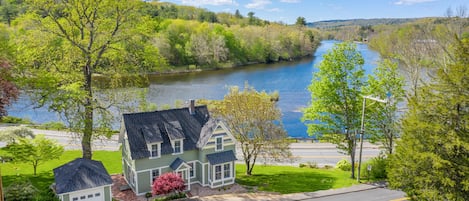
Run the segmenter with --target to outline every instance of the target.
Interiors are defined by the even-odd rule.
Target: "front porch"
[[[244,193],[249,192],[244,187],[235,183],[235,184],[230,185],[223,187],[213,189],[209,187],[204,187],[199,184],[192,184],[190,187],[191,190],[187,193],[192,197],[204,197],[206,196],[217,195],[235,193]],[[128,185],[122,175],[118,174],[119,175],[110,175],[113,181],[112,190],[112,195],[114,199],[124,201],[147,201],[144,195],[138,196],[130,189],[125,190],[121,191],[121,187]]]

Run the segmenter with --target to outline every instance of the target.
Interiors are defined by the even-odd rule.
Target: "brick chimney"
[[[190,99],[189,102],[189,107],[188,107],[190,115],[194,115],[195,113],[195,101],[194,99]]]

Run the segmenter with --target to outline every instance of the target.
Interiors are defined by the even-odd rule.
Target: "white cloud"
[[[213,5],[217,6],[222,5],[233,5],[237,6],[239,4],[234,0],[182,0],[182,4],[189,5],[197,6],[204,5]]]
[[[437,0],[399,0],[395,2],[394,3],[394,4],[399,5],[411,5],[421,3],[432,2]]]
[[[287,3],[298,3],[302,1],[298,0],[280,0],[280,2]]]
[[[246,8],[257,9],[265,9],[266,6],[271,4],[273,3],[269,0],[252,0],[252,2],[245,5]]]

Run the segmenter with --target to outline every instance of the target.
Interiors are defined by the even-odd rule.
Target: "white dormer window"
[[[173,143],[173,147],[174,151],[173,154],[182,154],[183,152],[183,140],[175,140],[171,143]]]
[[[150,154],[150,158],[159,158],[161,154],[161,148],[160,143],[155,143],[157,144],[150,144],[149,147]]]
[[[215,140],[215,151],[222,151],[223,149],[223,138],[221,135],[219,138],[218,136]]]

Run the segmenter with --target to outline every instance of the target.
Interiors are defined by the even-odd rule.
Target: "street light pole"
[[[362,157],[363,141],[365,129],[364,119],[365,121],[365,115],[366,99],[370,99],[375,101],[383,103],[387,103],[389,101],[385,100],[384,100],[370,96],[363,96],[362,117],[361,120],[360,143],[360,145],[359,158],[357,176],[357,181],[360,182],[360,174]],[[390,94],[388,93],[387,95],[389,99]],[[354,168],[353,166],[352,168]]]
[[[366,101],[366,97],[363,97],[362,115],[361,122],[360,139],[360,144],[359,159],[357,175],[357,181],[360,182],[360,175],[361,167],[362,153],[363,143],[364,129],[365,129],[364,125],[365,111]]]

